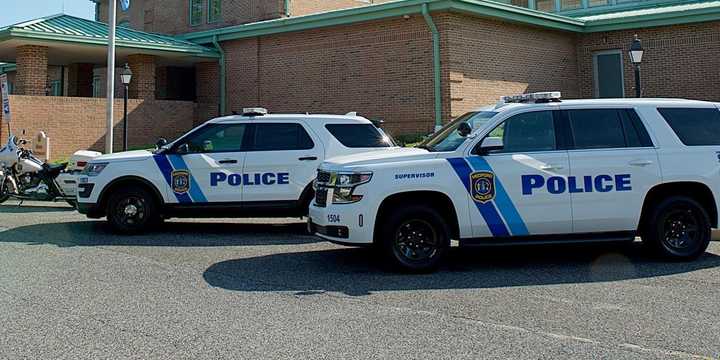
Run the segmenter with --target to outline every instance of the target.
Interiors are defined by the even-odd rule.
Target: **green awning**
[[[108,38],[108,24],[63,14],[59,14],[0,28],[0,43],[10,40],[29,40],[59,42],[80,45],[96,45],[107,46]],[[116,47],[121,48],[144,50],[190,55],[196,57],[205,57],[216,58],[220,55],[212,48],[207,47],[188,41],[161,34],[149,33],[122,27],[116,27]]]

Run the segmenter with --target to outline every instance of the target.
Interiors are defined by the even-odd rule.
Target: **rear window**
[[[350,148],[365,148],[388,147],[393,146],[389,139],[382,134],[373,124],[328,124],[324,126],[343,146]]]
[[[658,108],[659,112],[680,139],[684,145],[693,146],[720,145],[720,111],[714,108]]]

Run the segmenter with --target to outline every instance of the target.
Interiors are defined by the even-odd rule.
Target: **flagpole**
[[[107,85],[106,95],[107,103],[106,109],[107,109],[106,117],[107,121],[106,138],[106,153],[111,154],[113,151],[113,129],[114,123],[113,119],[114,91],[115,69],[115,39],[116,17],[116,0],[110,0],[108,5],[109,9],[108,26],[108,47],[107,70],[107,77],[106,81]]]

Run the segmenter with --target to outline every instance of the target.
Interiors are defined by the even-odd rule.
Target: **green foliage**
[[[424,140],[427,136],[427,134],[404,134],[402,135],[394,136],[395,141],[401,146],[406,147],[410,147],[418,144]]]

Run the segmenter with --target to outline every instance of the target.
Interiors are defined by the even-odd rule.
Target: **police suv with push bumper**
[[[132,151],[100,156],[89,163],[78,180],[78,210],[94,218],[106,216],[110,224],[119,232],[137,232],[168,217],[247,217],[302,216],[307,214],[308,206],[314,194],[312,184],[317,167],[326,157],[351,154],[364,151],[395,148],[394,143],[368,120],[353,113],[345,115],[299,115],[267,114],[267,110],[260,108],[247,108],[242,115],[227,116],[211,120],[199,126],[170,144],[161,143],[156,151]]]
[[[349,245],[375,245],[400,269],[419,271],[432,269],[438,265],[453,240],[458,240],[459,246],[599,241],[631,241],[639,235],[650,250],[668,258],[683,260],[696,258],[704,252],[710,239],[711,229],[718,226],[718,203],[720,191],[720,113],[717,103],[676,99],[625,99],[561,100],[558,91],[505,97],[498,104],[464,114],[444,127],[416,148],[399,148],[391,151],[363,153],[326,160],[318,169],[316,198],[310,207],[309,226],[314,233],[332,242]]]

